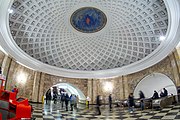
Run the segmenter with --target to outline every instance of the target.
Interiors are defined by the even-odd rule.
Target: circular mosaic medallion
[[[81,8],[75,11],[71,16],[70,21],[72,26],[77,30],[84,33],[92,33],[97,32],[101,30],[106,25],[107,21],[106,15],[100,10],[96,8],[92,7],[84,7],[82,8]]]

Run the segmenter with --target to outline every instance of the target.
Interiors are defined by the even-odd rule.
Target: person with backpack
[[[75,95],[72,94],[70,97],[70,102],[71,110],[72,112],[75,105],[76,99]]]

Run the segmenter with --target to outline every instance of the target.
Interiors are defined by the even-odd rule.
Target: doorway
[[[59,83],[57,84],[52,86],[51,89],[51,97],[53,94],[53,89],[56,88],[58,93],[59,94],[64,93],[68,93],[69,97],[71,94],[77,95],[79,99],[79,101],[83,103],[84,102],[86,101],[86,97],[85,96],[81,90],[75,86],[69,83]]]
[[[139,93],[140,89],[144,93],[146,98],[151,98],[153,95],[155,89],[159,95],[163,88],[166,88],[168,92],[168,95],[174,94],[172,95],[177,95],[177,89],[175,85],[171,79],[167,76],[165,74],[159,73],[153,73],[149,75],[148,75],[141,80],[137,85],[135,88],[134,92],[134,96],[135,98],[139,98]]]

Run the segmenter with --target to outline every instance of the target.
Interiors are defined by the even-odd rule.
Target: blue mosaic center
[[[72,26],[77,30],[84,33],[92,33],[97,32],[101,30],[106,25],[107,21],[106,15],[100,10],[96,8],[92,7],[84,7],[82,8],[81,8],[75,11],[71,16],[70,21]]]

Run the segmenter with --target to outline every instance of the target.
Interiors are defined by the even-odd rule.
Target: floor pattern
[[[78,110],[70,111],[66,111],[65,108],[62,108],[60,103],[54,104],[55,103],[52,103],[48,104],[44,104],[46,105],[38,104],[32,104],[32,105],[34,109],[33,114],[32,113],[33,118],[37,118],[34,120],[166,120],[180,120],[180,105],[173,105],[167,106],[167,107],[160,110],[153,110],[149,109],[142,111],[141,111],[136,108],[134,113],[129,113],[127,109],[127,108],[114,107],[112,111],[109,111],[108,106],[101,106],[101,115],[97,115],[96,111],[95,106],[91,105],[89,109],[82,105],[83,106],[79,106]]]

